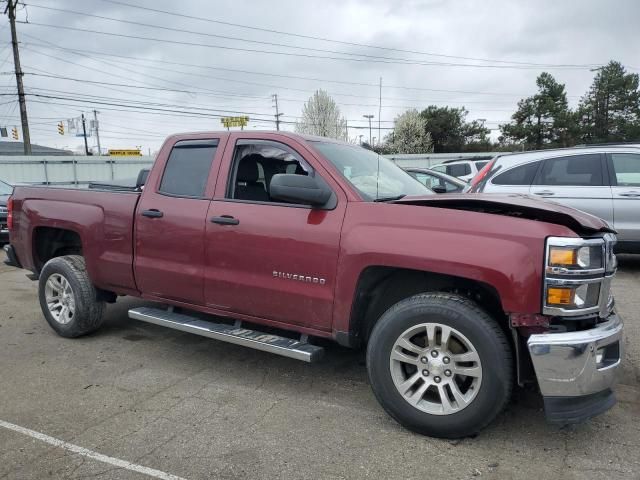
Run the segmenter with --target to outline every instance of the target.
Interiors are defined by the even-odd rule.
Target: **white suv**
[[[595,215],[607,221],[617,232],[617,251],[627,253],[640,253],[640,145],[628,144],[612,144],[498,155],[471,183],[469,193],[521,193],[567,205]]]
[[[456,177],[467,182],[473,178],[490,160],[488,159],[483,159],[481,160],[449,160],[429,168],[438,172],[444,173],[451,176]]]

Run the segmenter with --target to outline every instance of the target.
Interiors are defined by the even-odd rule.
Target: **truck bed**
[[[38,274],[44,263],[38,258],[42,248],[56,248],[50,245],[55,242],[55,229],[63,229],[75,232],[82,241],[82,251],[87,261],[87,268],[97,287],[124,294],[137,292],[133,272],[133,247],[134,215],[140,195],[136,191],[90,188],[67,188],[40,186],[17,186],[13,192],[14,210],[14,227],[12,231],[12,244],[16,245],[16,254],[23,267]]]

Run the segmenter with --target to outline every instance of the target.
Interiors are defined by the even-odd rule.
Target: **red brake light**
[[[11,197],[10,196],[7,202],[7,227],[10,231],[13,227],[13,198]]]
[[[471,190],[482,181],[487,174],[493,166],[496,160],[496,158],[494,158],[482,168],[470,182]]]

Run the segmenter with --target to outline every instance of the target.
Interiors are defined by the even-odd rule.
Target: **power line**
[[[195,16],[137,5],[115,0],[101,0],[105,2],[143,10],[212,23],[265,32],[301,38],[316,40],[338,44],[361,47],[415,54],[447,58],[498,63],[507,63],[549,68],[555,66],[580,66],[584,68],[591,68],[602,65],[598,64],[569,65],[571,64],[560,65],[502,60],[473,57],[468,57],[429,52],[410,50],[353,42],[344,41],[321,37],[287,32],[229,22],[211,19],[205,17]]]
[[[77,103],[85,104],[86,108],[92,108],[93,104],[106,105],[100,109],[106,110],[135,113],[163,115],[168,115],[173,117],[210,118],[220,118],[224,116],[219,114],[209,113],[191,112],[187,110],[167,109],[156,108],[122,104],[109,102],[97,102],[99,101],[87,102],[86,100],[49,95],[35,94],[26,94],[38,98],[30,100],[33,103],[42,103],[52,105],[70,106],[78,109]],[[265,123],[273,124],[276,120],[266,119],[258,119],[260,122]],[[50,99],[77,102],[73,104],[57,102],[51,102]],[[284,124],[294,125],[296,121],[280,120]],[[348,128],[359,129],[365,129],[365,126],[351,126]],[[385,130],[392,130],[394,127],[381,127]],[[114,106],[123,108],[109,108]]]
[[[280,47],[325,53],[355,56],[377,59],[412,61],[407,59],[396,59],[392,57],[382,57],[378,55],[372,55],[315,48],[274,42],[254,40],[244,38],[183,29],[110,17],[72,10],[51,7],[30,3],[29,5],[38,8],[94,18],[110,21],[176,32],[242,42]],[[542,64],[531,64],[527,62],[493,61],[493,63],[511,64],[516,65],[519,67],[525,66],[539,68],[593,68],[595,65],[564,65]],[[440,62],[433,62],[432,65],[455,66],[473,66],[480,67],[485,65],[455,64]],[[485,59],[471,59],[477,61],[490,61]]]
[[[388,97],[387,100],[393,100],[424,103],[457,103],[465,105],[468,104],[499,104],[512,105],[512,102],[499,102],[493,101],[489,102],[483,101],[456,101],[448,99],[441,100]],[[210,79],[219,80],[237,83],[246,83],[273,88],[280,88],[276,85],[254,82],[247,82],[235,79],[231,79],[218,77],[213,77],[206,75],[193,73],[188,74]],[[96,60],[82,51],[51,45],[51,47],[64,51],[70,51],[81,55],[95,61],[101,61],[118,68],[123,68],[119,65],[111,64],[103,60]],[[329,92],[333,96],[345,96],[359,98],[374,99],[378,100],[378,97],[345,93]],[[28,47],[27,49],[38,54],[81,66],[86,69],[93,70],[91,68],[48,54],[43,53]],[[262,96],[215,91],[214,96],[219,96],[223,93],[230,96],[246,96],[252,98],[263,98]],[[299,91],[309,95],[308,90],[287,87],[287,90]],[[99,70],[104,73],[124,78],[130,81],[130,77],[126,77],[110,72]],[[339,105],[352,106],[362,106],[366,107],[370,105],[349,104],[341,101]],[[182,74],[186,72],[169,69],[161,69],[159,70]],[[162,78],[150,76],[153,78],[170,83],[176,83]],[[287,99],[290,101],[303,102],[305,99]],[[28,37],[43,41],[31,35],[23,34]],[[394,106],[391,108],[406,108],[404,107]],[[181,82],[177,84],[190,86]],[[481,93],[479,92],[464,92],[467,93]],[[407,89],[413,89],[413,87],[407,87]],[[352,83],[358,85],[357,81]],[[165,63],[174,63],[172,62],[162,62]],[[405,107],[409,109],[414,107]],[[211,89],[207,91],[213,92]],[[195,93],[191,91],[187,93]]]
[[[195,94],[207,94],[204,92],[214,92],[218,94],[222,93],[231,96],[239,96],[253,98],[268,98],[265,96],[259,96],[207,89],[205,91],[170,89],[163,87],[133,87],[127,84],[110,84],[116,86],[136,88],[143,88],[153,90],[166,90],[180,93]],[[425,103],[433,102],[434,103],[487,104],[491,105],[498,104],[512,105],[512,102],[463,101],[422,99],[395,97],[385,97],[386,100]],[[245,83],[272,88],[281,88],[276,85],[253,82],[247,82],[239,80],[191,73],[193,75],[209,79],[218,80],[236,83]],[[338,92],[328,92],[330,95],[338,97],[348,97],[379,100],[379,97]],[[283,87],[290,91],[298,91],[310,95],[309,90],[290,87]],[[87,80],[86,83],[103,84],[109,84],[106,82],[102,82]],[[168,69],[160,69],[170,72],[184,74],[184,72]],[[86,82],[83,79],[76,79],[69,77],[63,77],[69,80]],[[46,56],[48,55],[29,48],[27,49]],[[306,99],[295,99],[295,101],[303,102]],[[350,104],[354,106],[369,106],[367,105]],[[164,79],[162,80],[171,83],[177,83]],[[342,105],[351,105],[346,103],[341,102]],[[57,78],[64,78],[60,76],[54,76]],[[58,58],[53,55],[52,58]]]
[[[243,97],[257,99],[268,98],[265,96],[243,94],[239,94],[234,92],[220,91],[201,88],[198,92],[192,91],[188,91],[185,93],[194,94],[199,94],[208,96],[227,97]],[[125,79],[130,82],[132,80],[130,76],[117,75],[117,73],[109,72],[69,61],[52,55],[39,52],[29,47],[28,50],[43,56],[52,58],[72,64],[76,65],[94,72],[96,71],[107,74],[107,75]],[[152,78],[167,83],[183,86],[190,88],[199,88],[192,85],[173,81],[151,75],[145,74],[144,77]],[[90,60],[103,62],[116,68],[122,69],[122,66],[111,64],[103,60],[96,60],[87,55],[83,55]],[[43,71],[32,66],[31,69],[36,70]],[[163,88],[155,86],[156,85],[151,84],[152,87]],[[143,82],[137,81],[140,83],[149,83],[147,82]]]
[[[78,54],[87,54],[132,60],[136,62],[147,62],[197,68],[235,73],[247,74],[299,80],[341,84],[359,86],[378,87],[378,84],[331,79],[261,72],[204,65],[170,61],[165,60],[135,57],[83,49],[82,50],[67,47],[63,47],[49,43],[35,44],[40,47],[57,49]],[[462,90],[439,89],[431,88],[394,85],[387,85],[386,88],[408,90],[449,93],[498,96],[521,97],[528,94],[522,94],[499,92],[489,92]],[[24,34],[24,36],[45,42],[32,35]],[[23,44],[30,47],[30,43]]]
[[[19,22],[28,25],[102,35],[180,45],[201,47],[255,53],[318,59],[349,61],[364,63],[376,63],[421,66],[439,66],[508,69],[524,69],[541,68],[537,66],[507,65],[489,65],[459,64],[421,61],[408,59],[397,59],[390,57],[378,57],[362,54],[356,54],[364,58],[338,57],[306,54],[300,53],[254,49],[175,40],[117,33],[97,30],[35,22]],[[545,68],[580,69],[587,70],[595,67],[593,66],[548,66]],[[355,55],[347,52],[338,52],[343,55]]]

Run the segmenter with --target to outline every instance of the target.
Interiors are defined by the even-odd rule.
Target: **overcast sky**
[[[18,11],[18,30],[33,143],[75,149],[83,144],[81,137],[57,135],[57,122],[99,111],[102,148],[132,148],[140,145],[145,152],[157,150],[166,134],[185,131],[221,129],[220,116],[247,114],[251,119],[249,128],[274,129],[272,94],[278,94],[284,129],[292,129],[306,99],[319,87],[333,95],[351,127],[366,127],[365,114],[375,114],[373,136],[378,137],[378,82],[382,77],[382,137],[398,114],[409,108],[422,109],[431,104],[467,107],[470,119],[484,119],[492,130],[509,119],[519,98],[535,93],[535,77],[545,69],[567,86],[570,103],[574,106],[591,83],[594,74],[590,69],[616,58],[632,71],[640,71],[640,0],[515,1],[511,0],[419,1],[333,0],[313,1],[185,0],[178,2],[166,0],[32,0]],[[0,49],[0,125],[20,125],[11,52],[7,17],[0,24],[0,36],[5,40]],[[351,128],[349,136],[368,135],[368,129]],[[101,34],[96,32],[151,38],[156,40]],[[148,8],[185,15],[179,16],[147,10]],[[140,22],[166,28],[144,27]],[[71,11],[106,17],[96,18]]]

